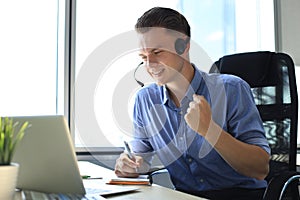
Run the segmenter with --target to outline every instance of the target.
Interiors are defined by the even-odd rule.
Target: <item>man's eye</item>
[[[163,51],[154,51],[153,54],[157,55],[161,53]]]

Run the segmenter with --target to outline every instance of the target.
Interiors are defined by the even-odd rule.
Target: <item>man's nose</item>
[[[155,56],[151,55],[148,55],[146,64],[148,68],[149,67],[154,67],[158,65],[158,61]]]

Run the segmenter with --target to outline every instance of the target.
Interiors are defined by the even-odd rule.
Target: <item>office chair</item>
[[[242,53],[224,56],[214,63],[210,70],[210,73],[232,74],[240,77],[246,81],[250,86],[254,96],[255,102],[262,118],[267,137],[271,150],[270,170],[269,174],[266,178],[268,185],[264,195],[264,200],[285,199],[299,199],[298,184],[300,173],[296,172],[297,135],[298,105],[298,100],[295,76],[294,64],[290,56],[286,54],[264,51],[252,52]]]

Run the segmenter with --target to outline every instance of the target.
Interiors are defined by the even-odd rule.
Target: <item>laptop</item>
[[[16,123],[17,121],[21,124],[26,121],[29,121],[30,126],[27,130],[23,139],[17,146],[12,162],[20,163],[19,172],[17,183],[17,188],[26,191],[34,191],[42,193],[63,194],[72,194],[86,196],[86,190],[79,170],[74,147],[67,123],[64,116],[56,115],[52,115],[50,116],[32,116],[12,117]],[[111,189],[111,194],[116,193],[136,190],[139,188],[134,188],[118,187],[120,188]],[[92,188],[94,189],[89,188],[89,190],[93,191],[93,195],[101,196],[101,188]],[[107,195],[107,187],[105,191]]]

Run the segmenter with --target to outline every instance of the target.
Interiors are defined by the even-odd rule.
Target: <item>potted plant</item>
[[[15,189],[17,180],[18,172],[19,165],[16,163],[12,163],[11,161],[17,145],[22,139],[28,126],[28,122],[24,122],[24,123],[18,126],[18,122],[13,122],[13,119],[8,117],[0,117],[0,199],[4,199],[6,200],[13,199]]]

